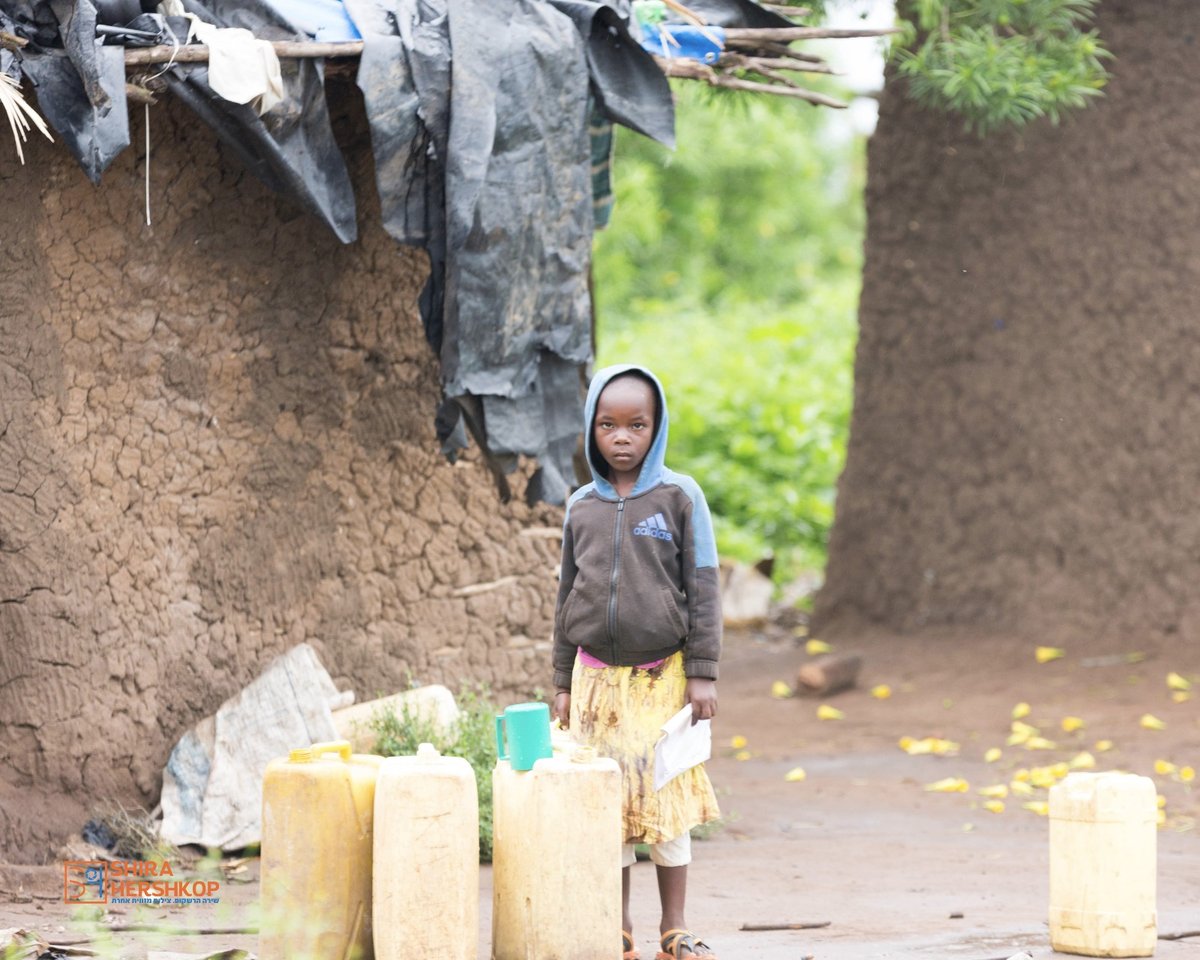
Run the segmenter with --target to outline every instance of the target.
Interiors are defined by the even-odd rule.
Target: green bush
[[[614,169],[617,202],[610,228],[597,237],[595,260],[599,363],[634,362],[649,366],[665,382],[672,420],[668,465],[696,477],[711,504],[721,555],[752,562],[774,554],[777,580],[803,569],[822,569],[849,421],[863,226],[863,152],[861,140],[829,126],[829,113],[770,98],[706,98],[693,87],[680,86],[677,115],[679,148],[673,153],[619,129]]]
[[[492,858],[493,834],[492,773],[497,758],[494,720],[496,709],[489,699],[487,689],[483,686],[473,689],[463,689],[456,697],[461,713],[454,727],[448,733],[416,715],[403,704],[400,711],[384,709],[372,715],[369,726],[376,736],[374,752],[381,756],[415,756],[419,744],[427,742],[433,744],[443,755],[465,758],[473,768],[477,784],[480,826],[479,848],[481,861],[490,862]]]

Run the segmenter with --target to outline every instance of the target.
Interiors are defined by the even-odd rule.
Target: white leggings
[[[690,833],[685,833],[680,836],[669,841],[649,845],[650,855],[652,862],[659,866],[670,867],[685,866],[691,862],[691,840]],[[636,860],[634,844],[624,844],[622,852],[622,867],[632,866]]]

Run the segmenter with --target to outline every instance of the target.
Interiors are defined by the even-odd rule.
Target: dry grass
[[[25,100],[18,82],[5,74],[0,74],[0,104],[8,120],[20,162],[24,164],[23,146],[30,128],[34,127],[48,139],[54,141],[46,122]]]

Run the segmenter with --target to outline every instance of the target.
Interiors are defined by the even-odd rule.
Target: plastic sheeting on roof
[[[244,27],[261,39],[288,40],[362,35],[364,44],[358,75],[371,128],[383,222],[391,237],[428,250],[432,274],[419,302],[427,337],[440,356],[448,404],[438,414],[439,435],[450,454],[469,431],[488,453],[499,487],[520,453],[540,458],[531,494],[560,504],[573,480],[572,457],[581,426],[581,370],[591,357],[591,306],[588,283],[593,226],[589,113],[592,103],[603,115],[669,145],[675,137],[672,100],[666,78],[629,32],[627,0],[345,0],[183,0],[186,11],[221,27]],[[206,64],[172,64],[165,75],[172,91],[208,123],[258,177],[323,220],[344,243],[355,239],[355,203],[346,169],[330,128],[320,59],[284,61],[284,103],[260,117],[253,109],[223,100],[210,89]],[[21,70],[38,85],[40,106],[95,182],[128,141],[122,52],[92,41],[97,14],[90,0],[0,0],[0,25],[34,41],[19,57]],[[147,7],[141,0],[121,0],[105,8],[117,18]]]

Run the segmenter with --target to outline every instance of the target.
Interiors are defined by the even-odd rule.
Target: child
[[[623,953],[625,960],[637,960],[629,913],[630,877],[635,842],[648,842],[656,868],[662,908],[659,960],[716,956],[687,929],[684,911],[691,828],[719,817],[716,799],[703,765],[691,769],[654,791],[654,747],[662,724],[690,702],[694,721],[716,716],[716,683],[721,640],[718,567],[710,516],[702,492],[692,479],[664,467],[669,422],[664,393],[658,381],[645,368],[623,365],[600,370],[591,381],[585,408],[587,458],[594,479],[569,498],[565,523],[553,653],[555,696],[552,715],[604,755],[617,759],[623,771]]]

